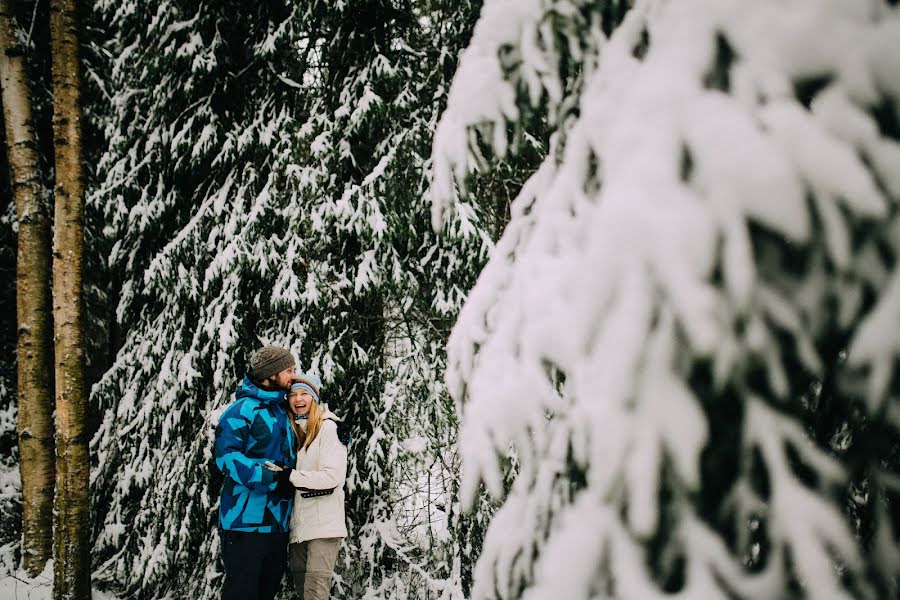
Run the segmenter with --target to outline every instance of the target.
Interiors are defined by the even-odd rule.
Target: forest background
[[[527,157],[503,173],[478,181],[493,199],[438,235],[431,228],[426,191],[431,138],[461,49],[470,36],[480,5],[469,2],[260,2],[82,2],[80,4],[87,205],[85,223],[86,354],[92,465],[92,538],[95,585],[138,597],[214,597],[220,581],[214,507],[218,498],[208,470],[212,431],[210,414],[226,405],[253,349],[266,342],[291,347],[303,368],[323,374],[325,402],[355,425],[347,507],[355,532],[342,554],[338,589],[349,597],[412,597],[432,584],[460,586],[471,570],[461,559],[464,545],[477,542],[479,523],[451,518],[458,475],[453,404],[442,387],[444,344],[459,307],[507,218],[508,203],[530,170]],[[46,203],[53,201],[48,2],[15,2],[19,33],[27,52]],[[15,361],[4,360],[0,377],[3,479],[0,564],[5,573],[14,573],[20,560],[21,502],[16,449]],[[5,168],[2,216],[2,343],[5,356],[15,357],[15,206]]]
[[[357,599],[568,598],[705,598],[896,597],[900,570],[900,378],[895,377],[900,319],[900,12],[895,1],[569,0],[278,1],[103,0],[79,3],[87,194],[84,285],[91,476],[90,538],[93,584],[124,598],[214,598],[222,581],[215,521],[217,493],[208,469],[215,415],[227,402],[251,352],[264,342],[282,344],[325,381],[323,399],[354,427],[347,487],[349,528],[337,569],[335,596]],[[15,361],[3,361],[0,375],[0,573],[14,573],[22,559]],[[48,2],[15,2],[19,39],[27,51],[44,202],[52,203],[53,180]],[[4,356],[15,356],[15,209],[5,169],[0,230],[0,342]]]

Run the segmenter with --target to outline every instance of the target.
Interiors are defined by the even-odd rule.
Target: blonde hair
[[[296,449],[299,451],[301,448],[308,449],[319,433],[324,419],[325,411],[317,401],[313,400],[307,418],[307,426],[305,430],[301,428],[294,417],[291,420],[291,424],[294,430],[297,441]]]

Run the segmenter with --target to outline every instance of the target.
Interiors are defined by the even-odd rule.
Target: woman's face
[[[310,392],[306,390],[297,390],[291,392],[288,398],[290,408],[295,415],[307,415],[309,412],[314,401]]]

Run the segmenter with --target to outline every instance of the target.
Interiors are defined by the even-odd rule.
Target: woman
[[[296,469],[284,469],[278,476],[283,484],[289,482],[296,490],[291,523],[289,554],[289,565],[296,590],[301,600],[328,600],[332,577],[341,540],[347,535],[345,520],[343,487],[347,468],[347,449],[338,437],[337,422],[341,420],[319,403],[320,380],[316,376],[304,374],[294,379],[288,398],[289,407],[294,415],[293,422],[298,442]]]

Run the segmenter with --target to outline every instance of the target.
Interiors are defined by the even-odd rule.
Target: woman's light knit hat
[[[317,403],[320,401],[321,379],[315,375],[306,373],[302,373],[295,377],[290,388],[291,392],[301,390],[305,390],[309,392]]]

